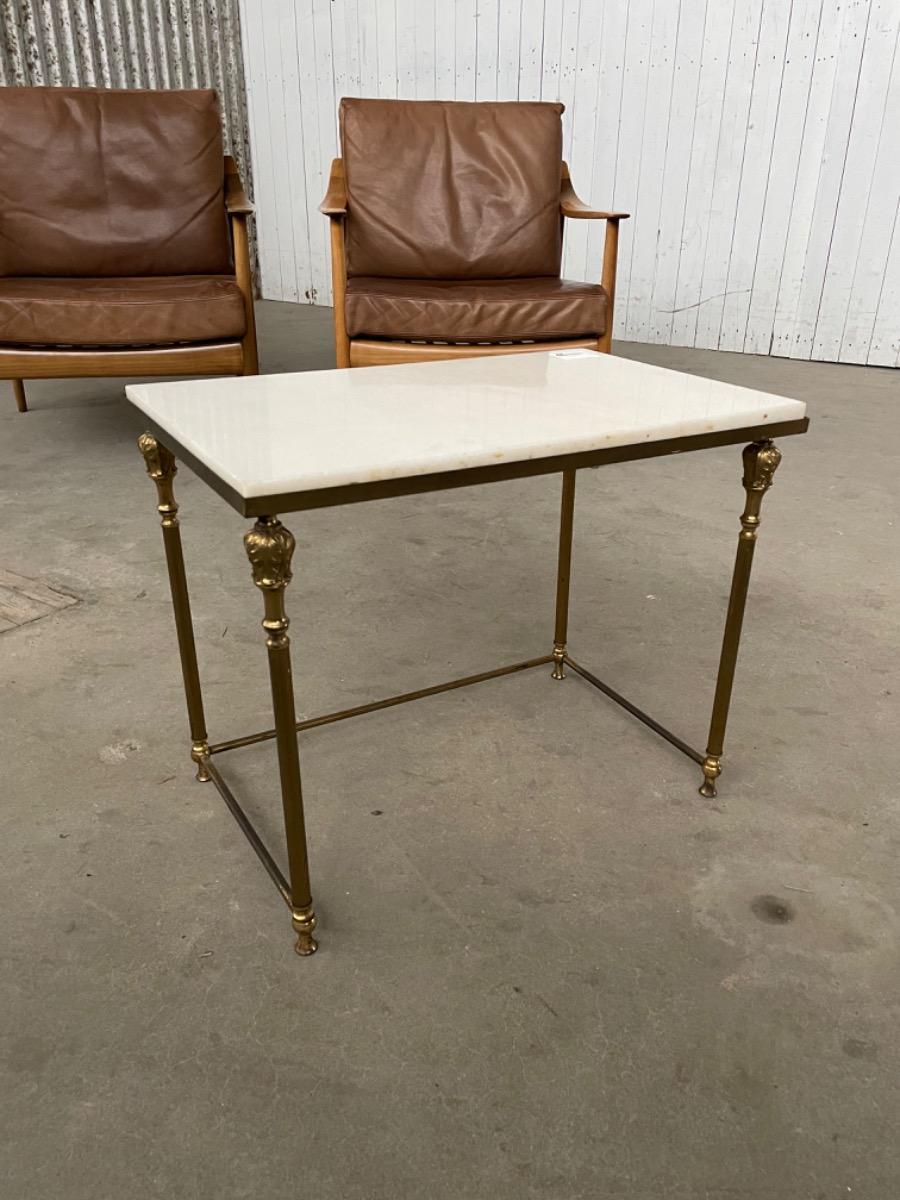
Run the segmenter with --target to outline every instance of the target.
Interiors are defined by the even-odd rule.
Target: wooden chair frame
[[[369,339],[351,339],[347,334],[345,311],[346,284],[345,219],[349,208],[343,161],[338,157],[332,163],[327,193],[319,210],[329,218],[332,267],[335,342],[337,367],[354,367],[508,354],[564,348],[585,347],[608,353],[611,349],[615,294],[619,222],[630,217],[628,213],[596,210],[582,202],[575,193],[566,162],[561,163],[560,190],[560,219],[601,219],[606,221],[606,227],[601,283],[608,296],[606,330],[600,337],[551,341],[492,344],[457,344]]]
[[[248,243],[247,220],[254,210],[245,193],[234,158],[224,156],[225,205],[228,216],[237,284],[243,296],[246,319],[244,338],[194,344],[124,348],[69,348],[0,346],[0,379],[11,379],[19,413],[27,411],[24,379],[43,378],[225,375],[251,375],[259,373],[255,322],[253,284]]]

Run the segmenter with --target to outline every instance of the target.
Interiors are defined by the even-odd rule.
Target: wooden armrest
[[[562,165],[560,191],[560,210],[563,216],[579,219],[602,219],[611,220],[628,219],[630,214],[626,212],[596,210],[587,205],[577,196],[572,185],[567,166],[564,162]]]
[[[346,215],[347,209],[347,194],[342,159],[336,158],[332,162],[327,192],[318,210],[326,216],[336,218]]]
[[[225,156],[224,160],[225,170],[225,204],[228,214],[243,215],[252,214],[254,210],[245,193],[236,164],[232,156]]]

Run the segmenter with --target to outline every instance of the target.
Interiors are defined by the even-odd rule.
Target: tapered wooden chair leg
[[[13,379],[12,381],[18,412],[23,413],[28,411],[25,389],[23,380],[17,379]]]

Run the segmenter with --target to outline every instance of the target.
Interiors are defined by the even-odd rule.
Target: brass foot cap
[[[311,905],[305,908],[292,910],[292,925],[297,935],[297,941],[294,948],[296,953],[301,956],[309,956],[316,952],[318,944],[313,935],[318,920]]]
[[[197,766],[197,772],[196,777],[198,781],[205,782],[211,779],[205,760],[209,755],[209,747],[207,742],[194,742],[191,748],[191,757]]]
[[[709,756],[703,761],[702,768],[704,775],[704,781],[698,790],[700,795],[706,798],[713,798],[717,796],[717,792],[715,782],[721,773],[721,762],[719,758],[713,756]]]

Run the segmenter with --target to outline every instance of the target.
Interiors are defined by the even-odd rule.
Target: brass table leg
[[[563,471],[558,560],[557,586],[552,679],[559,680],[565,679],[564,660],[566,651],[571,557],[573,536],[573,525],[576,470]]]
[[[251,565],[253,580],[264,596],[265,615],[262,623],[266,636],[288,856],[293,927],[297,935],[296,953],[309,956],[317,950],[317,943],[313,936],[316,925],[310,887],[290,653],[289,620],[285,613],[284,592],[292,577],[291,560],[296,540],[277,518],[263,516],[244,537],[245,548]]]
[[[704,781],[699,790],[703,797],[717,796],[715,782],[720,774],[725,732],[753,557],[759,524],[762,499],[771,484],[782,455],[773,442],[768,440],[748,445],[743,452],[743,484],[746,496],[728,606],[705,759],[702,765]]]
[[[152,435],[144,432],[137,442],[149,475],[156,485],[177,635],[192,742],[191,757],[197,765],[197,779],[204,782],[210,779],[206,764],[209,750],[187,585],[178,518],[178,506],[174,498],[173,482],[177,469],[174,455]]]

